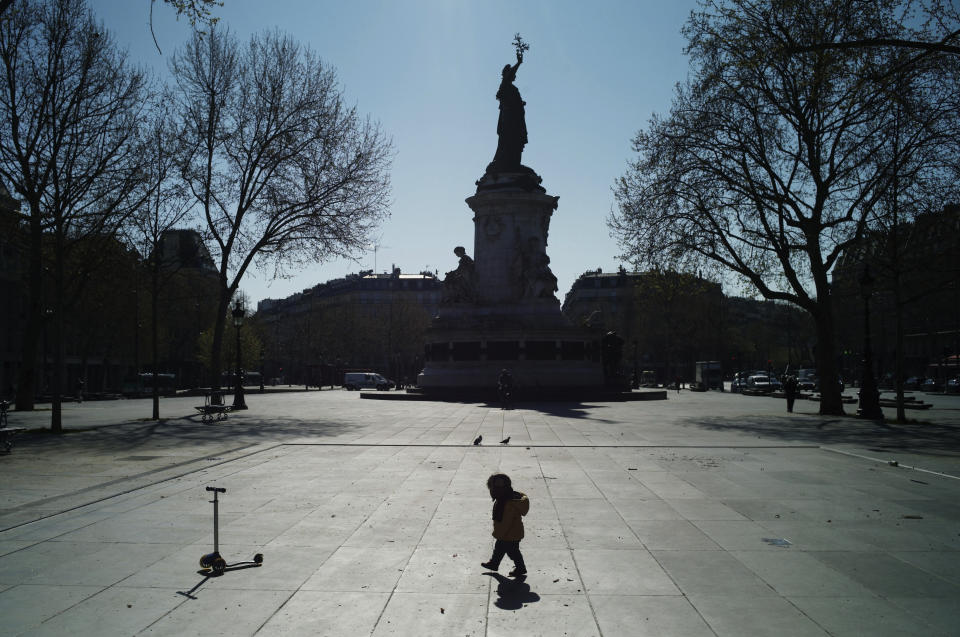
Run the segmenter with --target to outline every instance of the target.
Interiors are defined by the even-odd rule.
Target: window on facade
[[[526,359],[531,360],[552,360],[556,358],[556,341],[526,341],[525,348]]]
[[[519,356],[519,342],[515,341],[488,341],[486,347],[486,356],[487,360],[518,360]]]
[[[576,341],[572,342],[566,341],[561,343],[561,358],[564,360],[585,360],[585,343],[581,341]]]
[[[454,342],[452,345],[452,356],[454,361],[474,361],[480,359],[480,355],[481,345],[479,341],[474,342]]]

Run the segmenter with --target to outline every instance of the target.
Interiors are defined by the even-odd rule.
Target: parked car
[[[389,390],[393,383],[381,375],[376,373],[366,372],[349,372],[344,374],[344,380],[343,387],[350,391],[366,388],[384,391]]]
[[[750,375],[747,380],[747,389],[754,391],[769,393],[778,390],[780,386],[779,380],[765,373],[764,373]]]
[[[906,379],[904,383],[904,389],[920,389],[923,382],[923,378],[915,376],[913,376]]]
[[[810,368],[804,368],[797,371],[797,385],[799,391],[817,391],[819,386],[819,381],[817,376],[816,369]]]
[[[960,393],[960,376],[958,376],[948,380],[945,386],[944,392],[948,393]]]
[[[927,378],[923,383],[921,387],[922,391],[927,392],[936,392],[940,391],[941,387],[939,382],[934,378]]]

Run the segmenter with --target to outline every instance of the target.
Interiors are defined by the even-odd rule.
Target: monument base
[[[598,334],[573,326],[563,315],[556,295],[558,282],[549,267],[550,260],[546,252],[550,219],[558,204],[558,197],[547,195],[539,176],[529,167],[518,165],[507,169],[491,164],[477,184],[477,192],[465,201],[474,213],[474,260],[467,259],[461,246],[454,250],[461,260],[459,268],[445,278],[446,297],[426,334],[423,369],[416,380],[420,393],[452,399],[496,399],[497,387],[502,370],[510,371],[516,400],[557,397],[575,401],[611,389],[605,382]]]
[[[562,314],[546,312],[539,315],[516,307],[511,321],[504,314],[477,308],[472,313],[463,308],[453,316],[440,314],[426,334],[425,363],[417,383],[421,391],[428,394],[460,395],[472,397],[491,394],[495,397],[500,373],[505,369],[511,373],[516,395],[527,398],[544,397],[555,394],[575,398],[605,387],[595,334],[563,324]]]

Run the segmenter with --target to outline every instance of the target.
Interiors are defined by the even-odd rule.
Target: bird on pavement
[[[482,435],[480,435],[473,441],[473,445],[475,445],[475,446],[480,444],[482,440]]]
[[[501,444],[508,444],[510,440],[510,439],[509,435],[508,437],[501,441]]]

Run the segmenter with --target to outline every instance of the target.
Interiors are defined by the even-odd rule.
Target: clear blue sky
[[[428,269],[443,273],[457,267],[453,247],[463,244],[472,254],[473,234],[472,212],[465,203],[495,152],[498,105],[495,97],[503,64],[516,62],[511,40],[517,31],[531,46],[515,82],[526,102],[528,138],[522,162],[538,172],[548,193],[561,199],[551,222],[547,252],[559,284],[560,300],[583,270],[616,270],[618,248],[605,223],[614,202],[611,188],[632,157],[630,140],[655,112],[667,112],[675,84],[686,77],[688,65],[680,30],[695,4],[694,0],[657,1],[502,0],[227,0],[215,15],[243,42],[254,32],[275,27],[306,44],[337,70],[346,99],[379,122],[395,144],[391,217],[382,227],[375,269],[386,272],[393,263],[407,273]],[[135,63],[165,75],[170,56],[189,36],[189,24],[159,0],[154,8],[154,27],[163,55],[154,46],[148,27],[150,0],[91,0],[91,7]],[[303,269],[287,279],[271,281],[265,273],[249,272],[240,286],[252,301],[284,297],[321,282],[374,266],[373,250],[354,261],[332,261]]]

